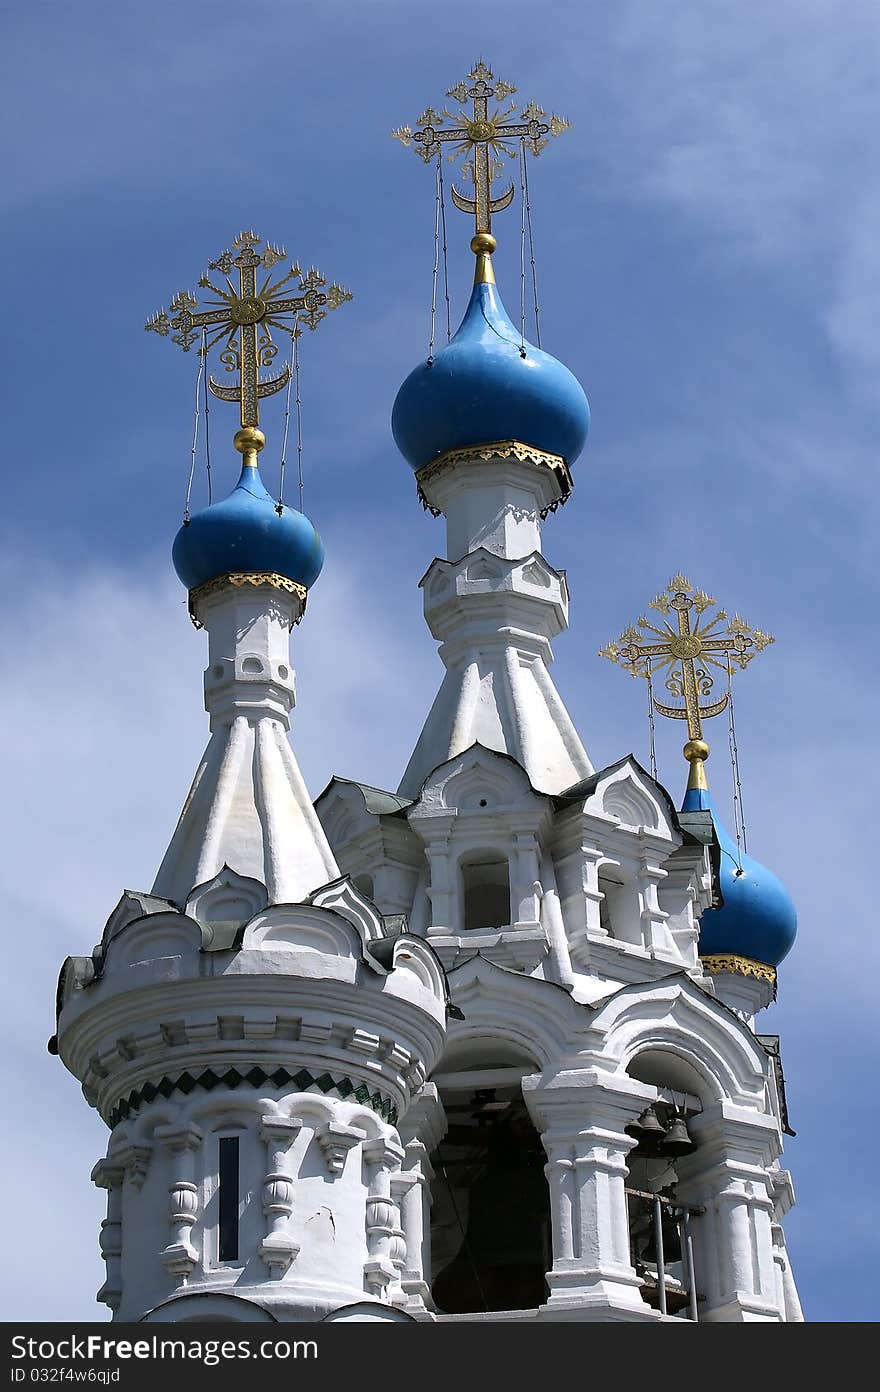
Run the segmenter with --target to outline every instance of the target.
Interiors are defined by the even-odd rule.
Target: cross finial
[[[289,365],[277,376],[261,379],[259,369],[271,365],[279,350],[272,337],[273,328],[298,339],[303,323],[314,331],[327,312],[352,299],[352,294],[335,283],[329,286],[316,267],[305,272],[294,262],[286,274],[273,281],[272,270],[286,259],[285,250],[261,239],[254,231],[242,231],[229,249],[209,264],[208,270],[219,274],[225,284],[225,289],[203,274],[198,287],[210,292],[201,311],[196,296],[182,290],[170,302],[169,311],[161,310],[146,322],[145,329],[170,337],[186,352],[202,338],[201,354],[226,339],[219,358],[228,373],[238,373],[238,382],[226,385],[209,378],[209,388],[218,399],[240,402],[240,435],[259,450],[263,440],[259,426],[259,400],[284,389],[290,377]],[[238,285],[229,278],[237,271]],[[258,284],[258,271],[267,272]]]
[[[666,669],[665,687],[677,705],[663,704],[651,695],[653,708],[666,717],[687,720],[689,739],[683,751],[691,766],[689,787],[706,787],[704,764],[710,749],[702,737],[702,720],[722,713],[729,703],[729,690],[712,700],[714,678],[709,668],[721,669],[729,675],[733,666],[744,669],[754,656],[775,640],[772,636],[750,626],[738,614],[731,619],[709,594],[696,588],[679,572],[649,606],[663,616],[661,627],[643,616],[625,629],[618,640],[603,647],[598,654],[622,666],[634,676],[652,679],[655,671]],[[666,616],[675,614],[674,625]]]
[[[464,157],[462,173],[474,186],[474,197],[467,197],[453,186],[450,194],[456,207],[474,216],[476,225],[471,247],[478,256],[490,255],[496,244],[491,236],[491,216],[509,207],[514,197],[513,183],[498,197],[492,197],[492,183],[503,169],[502,156],[517,159],[519,143],[536,157],[547,144],[547,135],[557,136],[570,127],[570,123],[556,115],[547,116],[543,109],[531,101],[520,109],[517,102],[489,111],[490,98],[503,102],[517,91],[516,87],[497,78],[480,58],[466,78],[446,93],[462,106],[472,101],[473,113],[460,109],[457,113],[428,107],[419,118],[415,129],[407,125],[393,131],[392,136],[407,146],[412,146],[425,163],[441,158],[444,143],[452,146],[448,158],[452,161]]]

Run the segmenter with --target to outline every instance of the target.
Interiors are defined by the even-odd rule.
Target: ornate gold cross
[[[233,241],[233,247],[209,264],[209,271],[220,272],[227,285],[226,291],[204,275],[198,285],[214,293],[200,312],[197,298],[181,290],[171,301],[168,313],[162,308],[144,327],[164,337],[171,334],[172,340],[188,352],[200,336],[196,331],[209,326],[218,330],[198,351],[205,354],[224,337],[227,341],[219,357],[228,372],[239,372],[239,383],[224,385],[209,377],[209,388],[218,399],[240,402],[241,428],[259,426],[259,400],[280,391],[290,379],[289,365],[277,376],[261,380],[258,369],[269,366],[279,351],[270,334],[273,327],[299,338],[302,323],[314,331],[327,312],[352,299],[352,294],[334,283],[325,290],[326,280],[314,267],[304,273],[295,262],[286,275],[272,283],[272,269],[287,258],[284,250],[267,243],[260,251],[261,239],[252,231],[244,231]],[[256,283],[259,269],[269,272],[260,284]],[[235,268],[238,272],[238,287],[229,277]],[[299,294],[290,293],[297,278]]]
[[[654,624],[644,615],[624,630],[620,638],[601,649],[598,654],[620,664],[634,676],[651,679],[657,669],[666,669],[665,687],[682,705],[663,704],[651,694],[652,706],[662,715],[687,721],[690,744],[685,746],[685,755],[692,763],[705,761],[709,751],[702,739],[702,720],[722,713],[729,703],[729,690],[718,699],[701,700],[711,697],[714,681],[710,668],[719,668],[729,674],[732,664],[743,670],[756,654],[775,641],[773,637],[746,624],[738,615],[730,620],[725,610],[720,608],[703,622],[703,617],[717,602],[702,590],[696,590],[682,574],[676,574],[665,591],[652,600],[650,606],[664,616],[663,627]],[[672,612],[675,616],[675,626],[665,617]],[[726,633],[718,628],[726,622]]]
[[[451,196],[456,207],[475,216],[477,234],[491,232],[491,215],[508,207],[515,196],[513,184],[497,198],[491,197],[491,183],[504,166],[496,154],[516,158],[517,150],[509,141],[519,138],[537,156],[547,144],[546,135],[559,136],[571,124],[554,114],[548,118],[542,108],[531,102],[522,109],[518,119],[511,120],[519,106],[513,102],[506,110],[496,109],[490,115],[489,98],[504,100],[517,90],[514,86],[497,79],[481,59],[468,75],[468,79],[448,90],[446,95],[461,103],[473,100],[473,115],[461,110],[455,125],[456,115],[446,110],[439,112],[429,106],[419,118],[417,130],[404,125],[391,133],[406,146],[414,145],[416,153],[427,163],[439,155],[445,142],[454,145],[449,160],[468,155],[461,172],[475,184],[475,198],[466,197],[453,186]]]

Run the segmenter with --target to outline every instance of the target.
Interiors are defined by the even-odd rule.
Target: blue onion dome
[[[699,952],[701,956],[732,954],[776,968],[793,946],[797,929],[797,915],[792,899],[782,882],[768,869],[751,856],[741,852],[719,818],[708,789],[688,787],[682,811],[709,810],[711,814],[720,850],[719,885],[723,902],[721,908],[704,911],[700,920]]]
[[[246,451],[239,481],[227,497],[196,514],[180,528],[173,544],[172,559],[180,580],[190,590],[224,574],[247,572],[273,573],[310,588],[323,567],[324,548],[317,530],[304,514],[285,505],[279,514],[275,502],[264,486],[257,466],[256,451]]]
[[[512,439],[563,457],[569,466],[579,456],[587,438],[590,416],[587,398],[579,382],[563,364],[540,349],[524,341],[507,314],[494,281],[489,258],[483,258],[488,279],[476,281],[463,321],[450,342],[430,362],[422,363],[412,371],[399,389],[392,412],[392,432],[398,448],[415,471],[450,450]]]

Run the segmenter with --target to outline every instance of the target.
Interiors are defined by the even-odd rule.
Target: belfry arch
[[[452,1051],[440,1064],[434,1079],[449,1128],[430,1158],[434,1176],[431,1185],[431,1291],[438,1312],[453,1314],[536,1308],[547,1300],[546,1272],[552,1264],[550,1205],[544,1169],[546,1159],[541,1140],[523,1100],[521,1079],[537,1069],[534,1060],[504,1044],[485,1041],[481,1047]]]

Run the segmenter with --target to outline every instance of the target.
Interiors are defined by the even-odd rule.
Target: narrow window
[[[219,1143],[219,1262],[237,1262],[239,1249],[239,1137],[221,1137]]]
[[[461,867],[463,895],[464,923],[465,930],[505,927],[511,922],[510,882],[508,862],[500,857],[488,857],[464,862]]]

